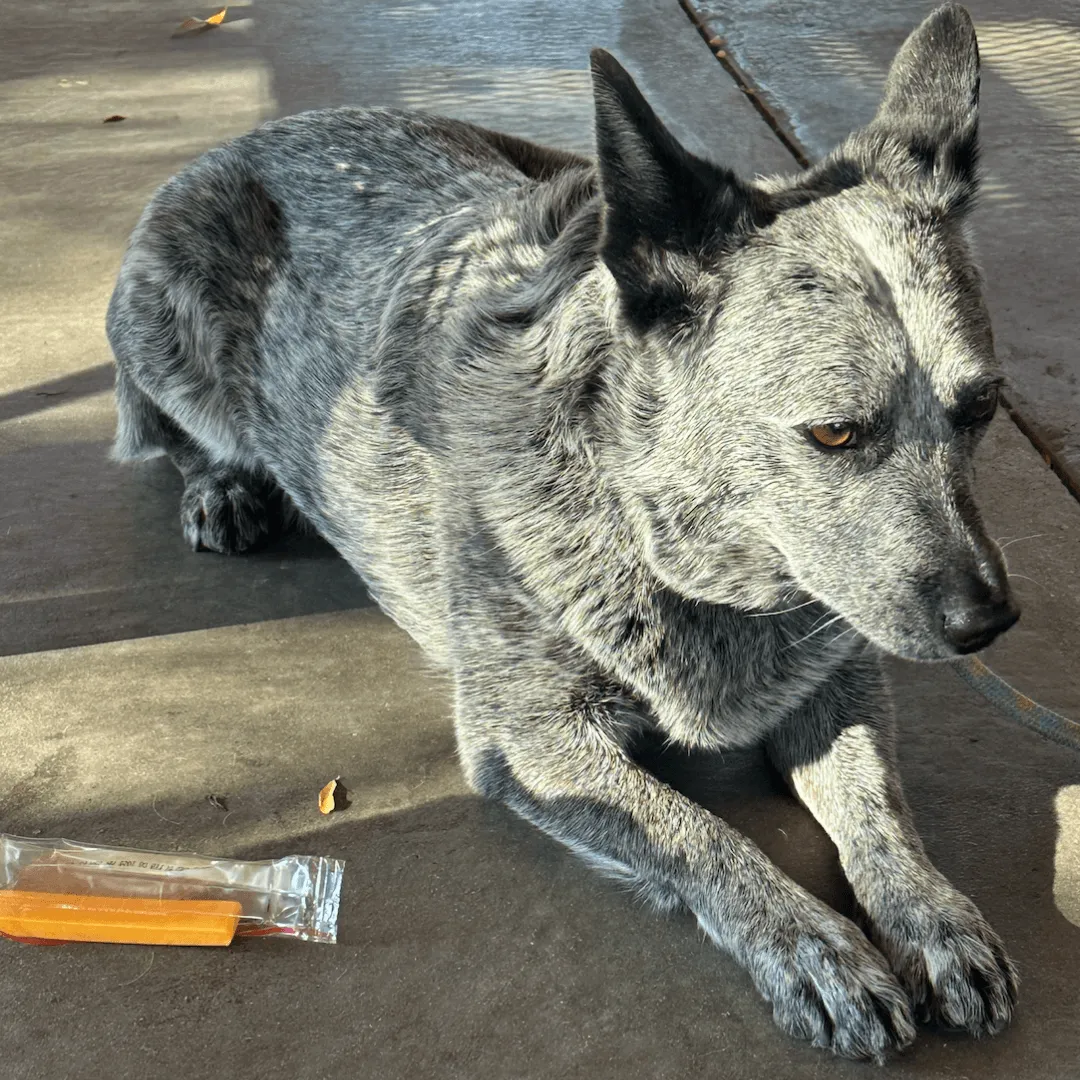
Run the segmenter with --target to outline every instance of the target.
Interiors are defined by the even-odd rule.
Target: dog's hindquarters
[[[249,382],[258,323],[274,237],[274,206],[260,186],[238,174],[238,162],[225,151],[216,159],[210,154],[195,175],[175,179],[159,190],[134,231],[108,311],[106,329],[117,363],[116,391],[118,426],[112,456],[121,461],[143,460],[167,453],[184,476],[186,488],[180,513],[184,532],[192,547],[235,552],[251,546],[268,530],[268,504],[273,501],[274,485],[243,433],[241,404]]]
[[[325,506],[319,449],[336,403],[355,380],[364,381],[389,291],[404,276],[397,255],[462,209],[462,201],[512,190],[528,180],[517,150],[496,145],[494,136],[455,122],[400,115],[390,111],[341,109],[307,114],[272,123],[206,154],[158,190],[134,232],[109,310],[107,330],[116,357],[119,424],[113,457],[135,461],[166,452],[185,475],[196,519],[183,522],[190,541],[210,547],[200,521],[225,492],[265,485],[272,479],[321,533],[332,534],[332,507]],[[559,168],[583,163],[558,157]]]

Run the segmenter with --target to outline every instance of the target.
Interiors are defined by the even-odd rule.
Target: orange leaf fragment
[[[212,27],[222,25],[228,9],[227,7],[205,19],[191,17],[184,20],[173,33],[174,37],[206,31]]]
[[[330,813],[336,809],[336,800],[335,793],[338,787],[339,778],[336,778],[325,785],[321,790],[319,794],[319,809],[321,813],[325,815]]]

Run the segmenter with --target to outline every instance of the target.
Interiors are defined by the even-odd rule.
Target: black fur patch
[[[813,267],[808,265],[797,268],[789,277],[797,291],[806,292],[813,292],[822,290],[824,286],[820,277]]]
[[[574,153],[540,145],[508,134],[479,128],[475,131],[527,177],[547,181],[559,173],[578,168],[588,167],[592,164],[588,159]]]

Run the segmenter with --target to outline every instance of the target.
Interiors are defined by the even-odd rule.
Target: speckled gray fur
[[[1012,1014],[1016,976],[994,931],[926,859],[894,768],[892,713],[878,652],[945,661],[991,637],[1015,617],[1001,554],[987,537],[970,496],[971,454],[988,420],[999,374],[964,227],[976,190],[978,58],[972,26],[962,8],[938,10],[900,50],[877,119],[804,174],[747,183],[680,148],[609,54],[593,53],[598,155],[596,163],[444,119],[377,109],[336,109],[279,120],[207,154],[159,190],[135,231],[109,311],[108,330],[118,363],[119,459],[169,454],[187,479],[181,521],[192,546],[242,551],[268,530],[281,497],[349,559],[383,606],[453,678],[460,759],[471,782],[665,909],[688,907],[715,942],[743,963],[784,1030],[847,1056],[878,1058],[909,1043],[923,1014],[978,1034],[1000,1030]],[[784,876],[747,839],[639,766],[634,741],[649,729],[684,747],[735,747],[761,742],[835,842],[865,919],[866,934]],[[850,446],[827,450],[808,432],[833,423],[857,432]],[[982,639],[968,625],[994,615]]]

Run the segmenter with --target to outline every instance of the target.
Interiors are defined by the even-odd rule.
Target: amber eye
[[[821,445],[831,448],[837,448],[854,445],[856,430],[851,424],[839,422],[825,424],[813,425],[809,430],[812,437]]]

